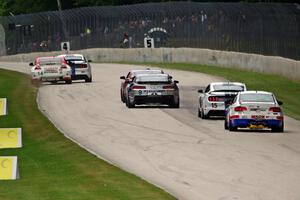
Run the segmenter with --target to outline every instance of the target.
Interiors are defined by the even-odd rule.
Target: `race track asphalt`
[[[268,131],[242,131],[231,133],[224,130],[223,119],[202,120],[197,117],[197,90],[205,86],[210,82],[222,80],[223,79],[199,73],[187,72],[172,70],[163,70],[172,75],[174,79],[179,80],[181,104],[180,109],[172,109],[164,107],[150,106],[128,109],[120,100],[120,76],[125,75],[131,69],[140,67],[128,65],[110,64],[92,64],[93,70],[93,83],[76,82],[70,85],[60,84],[51,85],[45,84],[39,90],[38,102],[41,110],[66,136],[90,151],[119,167],[137,175],[148,181],[161,187],[180,199],[193,200],[300,200],[300,122],[285,116],[285,133],[272,133]],[[1,67],[28,73],[30,68],[27,63],[0,63]]]

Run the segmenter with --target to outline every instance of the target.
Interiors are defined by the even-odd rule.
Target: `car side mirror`
[[[120,76],[120,80],[121,79],[125,80],[125,76]]]
[[[279,105],[283,105],[283,102],[281,101],[277,101]]]
[[[88,62],[92,62],[92,60],[88,60]]]
[[[30,64],[29,62],[29,66],[33,66],[35,65],[31,62]]]
[[[180,82],[176,80],[175,81],[174,79],[174,83],[177,84]]]
[[[170,79],[174,78],[173,77],[169,75],[168,78]]]
[[[203,93],[203,91],[204,90],[200,89],[199,88],[198,93]]]

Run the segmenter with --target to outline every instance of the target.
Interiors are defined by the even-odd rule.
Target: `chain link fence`
[[[69,41],[72,50],[91,48],[139,48],[144,47],[144,37],[153,37],[155,47],[180,47],[203,48],[280,56],[300,60],[300,5],[283,3],[207,3],[185,2],[167,2],[165,3],[151,3],[121,6],[88,7],[69,10],[46,12],[33,14],[3,17],[0,20],[4,30],[0,29],[0,42],[1,54],[14,54],[31,52],[60,50],[60,42]]]

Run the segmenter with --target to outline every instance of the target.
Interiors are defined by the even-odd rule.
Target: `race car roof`
[[[158,69],[141,69],[137,70],[131,70],[131,73],[136,74],[162,74],[163,72],[162,70]]]
[[[244,83],[236,82],[214,82],[210,84],[213,85],[240,85],[244,86],[245,84]]]
[[[239,93],[242,94],[268,94],[272,95],[272,93],[271,92],[263,91],[243,91]]]
[[[67,60],[78,60],[78,58],[82,60],[84,59],[84,56],[81,54],[63,54],[61,55],[56,56],[59,57],[63,57]]]

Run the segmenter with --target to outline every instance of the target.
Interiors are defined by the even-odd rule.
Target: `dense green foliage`
[[[18,156],[18,160],[20,172],[20,179],[15,181],[0,181],[0,200],[95,200],[97,199],[110,200],[116,199],[121,200],[161,200],[174,199],[170,195],[135,176],[125,172],[99,159],[64,137],[40,112],[37,107],[36,101],[37,89],[30,84],[30,76],[19,73],[0,69],[0,97],[6,97],[8,101],[8,116],[0,116],[0,128],[15,127],[22,127],[23,131],[23,148],[19,149],[0,149],[0,155],[11,156]]]
[[[0,0],[0,15],[4,16],[13,14],[14,15],[21,14],[25,14],[38,12],[47,11],[57,10],[57,0]],[[69,9],[78,7],[91,6],[117,5],[124,5],[141,3],[150,2],[170,2],[167,0],[61,0],[62,5],[62,9]],[[231,0],[231,2],[296,2],[289,0],[288,1],[280,0]],[[225,2],[227,1],[221,0],[192,0],[198,2]]]

